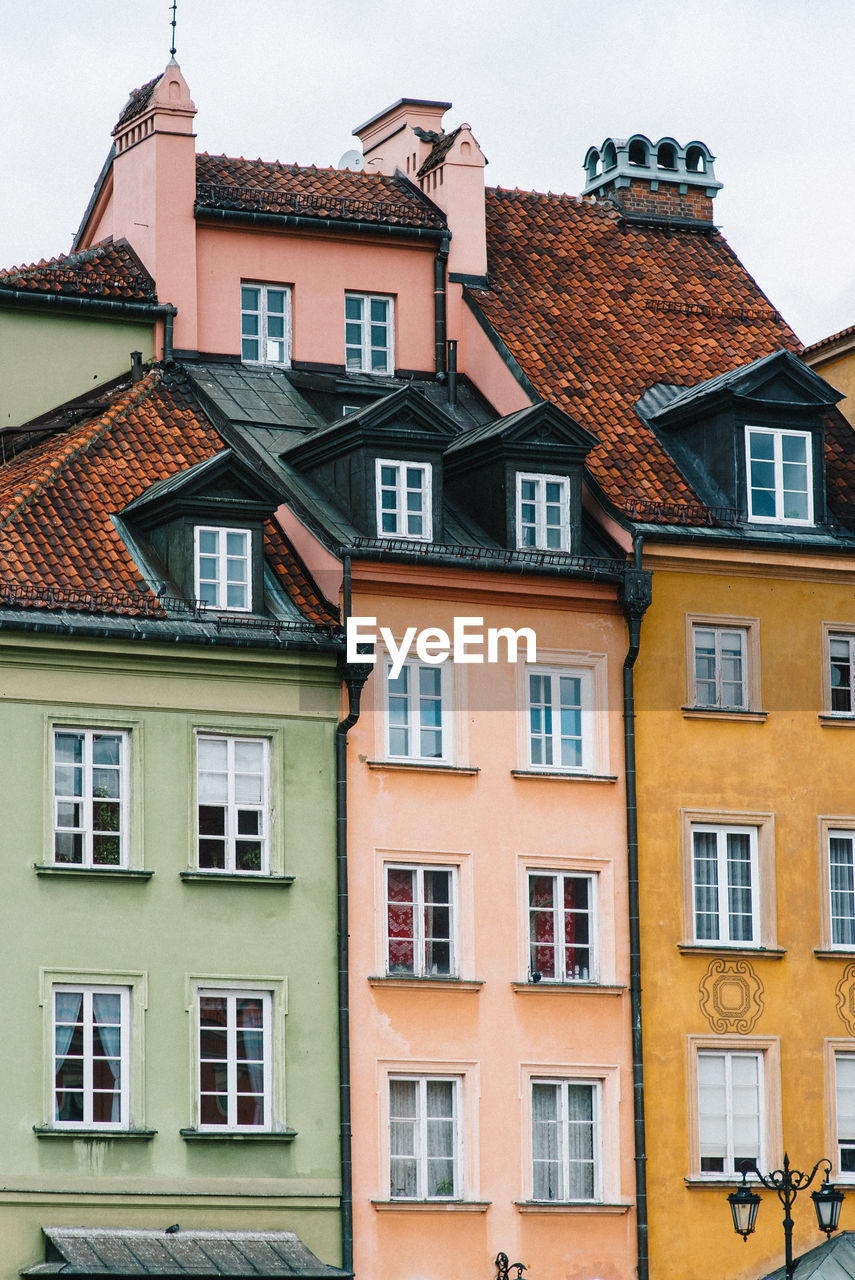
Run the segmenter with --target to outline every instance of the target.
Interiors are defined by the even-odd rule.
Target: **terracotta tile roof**
[[[404,179],[371,173],[319,168],[202,154],[197,156],[197,208],[211,207],[375,223],[439,229],[445,226],[444,216]]]
[[[855,336],[855,325],[844,328],[837,332],[804,347],[802,354],[806,356],[821,352],[826,348],[831,346],[839,341]]]
[[[451,132],[443,135],[435,142],[430,153],[418,171],[417,177],[421,177],[441,165],[449,152],[460,132],[460,127]]]
[[[88,249],[29,265],[0,270],[0,290],[57,294],[113,300],[126,300],[142,302],[157,302],[155,283],[127,242],[121,240],[114,243],[100,244]]]
[[[164,73],[160,72],[159,74],[139,88],[133,90],[119,117],[113,132],[137,117],[144,113],[150,102],[155,87],[162,78]]]
[[[539,394],[554,401],[600,439],[587,460],[594,477],[619,507],[633,500],[695,505],[699,500],[650,429],[641,422],[633,406],[654,382],[690,386],[783,347],[799,354],[802,346],[717,231],[701,233],[624,224],[615,205],[565,196],[493,189],[486,193],[489,288],[470,293]],[[841,501],[846,487],[855,485],[853,432],[835,411],[827,421],[829,493],[840,516],[854,500]]]
[[[147,586],[111,518],[155,483],[214,456],[224,444],[196,405],[182,378],[167,377],[156,368],[137,384],[118,388],[107,411],[39,442],[0,466],[0,581],[42,591],[119,592],[144,598],[106,603],[103,613],[128,614],[157,611],[157,600]],[[269,520],[265,533],[268,560],[284,590],[309,620],[329,623],[333,617],[276,524]]]

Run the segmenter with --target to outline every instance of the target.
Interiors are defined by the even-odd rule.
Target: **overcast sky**
[[[350,131],[375,112],[404,95],[453,101],[445,126],[469,122],[487,157],[489,184],[579,194],[583,184],[582,161],[589,145],[636,132],[708,143],[724,188],[715,200],[715,217],[738,255],[806,343],[855,323],[855,149],[851,143],[855,114],[855,0],[178,0],[177,56],[197,107],[198,150],[333,166],[354,143]],[[111,142],[110,132],[130,91],[166,67],[171,37],[169,0],[0,0],[0,266],[7,267],[67,252]]]

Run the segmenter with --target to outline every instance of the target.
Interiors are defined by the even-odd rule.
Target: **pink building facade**
[[[390,645],[379,645],[346,750],[353,1234],[355,1274],[394,1280],[443,1280],[450,1274],[490,1277],[499,1254],[525,1264],[533,1280],[626,1280],[635,1274],[637,1232],[628,920],[627,823],[622,674],[629,647],[624,597],[627,536],[601,514],[587,486],[584,459],[594,440],[564,414],[544,412],[464,299],[486,276],[484,158],[468,125],[443,133],[444,103],[402,101],[358,128],[366,163],[361,172],[307,169],[195,154],[192,99],[179,67],[171,62],[163,76],[132,95],[115,130],[115,157],[98,184],[74,248],[127,238],[177,315],[158,329],[158,355],[181,361],[204,404],[239,431],[249,423],[268,433],[251,442],[292,489],[277,518],[329,599],[401,640],[410,628],[454,631],[455,618],[480,619],[482,629],[530,630],[537,647],[512,661],[435,663],[429,653],[390,670]],[[278,396],[281,409],[240,408],[234,381],[243,378],[248,396]]]

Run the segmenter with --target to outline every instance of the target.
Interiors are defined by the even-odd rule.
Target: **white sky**
[[[855,152],[850,141],[855,113],[855,3],[851,0],[178,0],[177,56],[197,106],[198,150],[318,165],[334,164],[355,143],[350,131],[368,117],[404,95],[453,101],[445,126],[469,122],[489,160],[489,184],[580,194],[584,152],[608,136],[672,134],[681,144],[699,138],[716,154],[716,175],[725,184],[714,205],[716,220],[749,270],[806,343],[855,323]],[[111,142],[110,132],[130,91],[163,70],[170,57],[170,0],[0,0],[0,266],[9,267],[67,251]]]

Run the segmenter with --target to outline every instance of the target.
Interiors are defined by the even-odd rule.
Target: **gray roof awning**
[[[223,1278],[266,1277],[300,1277],[304,1280],[340,1280],[350,1274],[320,1261],[292,1231],[167,1230],[142,1228],[44,1227],[47,1259],[24,1270],[22,1276],[68,1275],[94,1277],[216,1277]]]
[[[855,1232],[845,1231],[828,1239],[820,1245],[796,1259],[795,1280],[855,1280]],[[766,1280],[785,1280],[785,1268],[781,1267],[768,1275]]]

